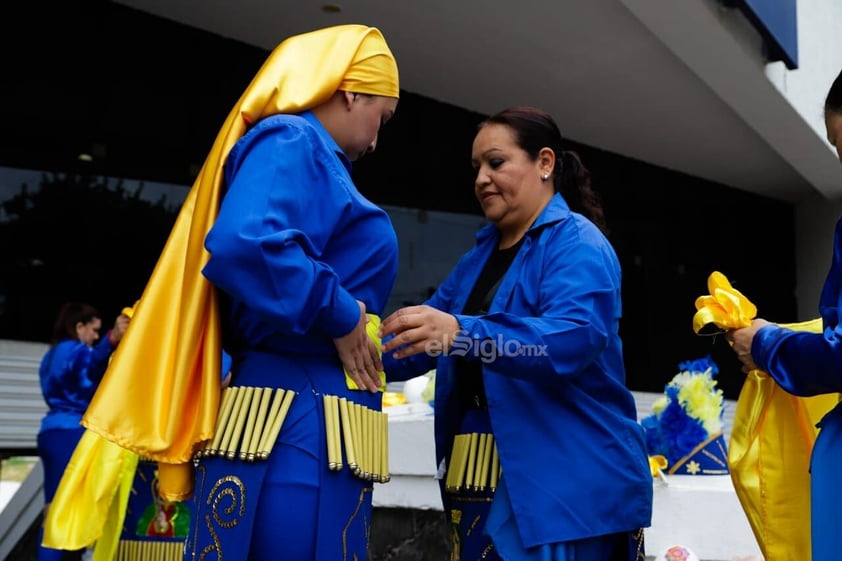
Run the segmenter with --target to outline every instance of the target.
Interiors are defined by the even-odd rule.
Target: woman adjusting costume
[[[160,351],[152,381],[170,387],[167,372],[187,381],[150,398],[159,405],[153,427],[140,431],[134,422],[107,411],[105,402],[87,417],[97,431],[159,461],[161,495],[181,500],[191,489],[183,467],[195,458],[195,518],[187,541],[186,558],[316,560],[366,559],[373,481],[386,479],[380,462],[351,462],[350,442],[360,449],[384,447],[379,344],[372,339],[397,272],[397,241],[388,215],[359,194],[350,176],[351,162],[376,148],[379,129],[395,112],[399,90],[396,62],[379,30],[361,25],[341,25],[291,37],[276,47],[230,114],[186,203],[142,300],[145,312],[138,320],[154,317],[146,308],[178,311],[153,323],[135,325],[128,347],[138,353],[144,343]],[[219,339],[233,359],[231,384],[219,397]],[[115,368],[131,369],[126,353],[116,356]],[[342,442],[346,445],[347,462],[343,466]]]
[[[389,376],[419,375],[435,367],[435,436],[444,507],[452,528],[453,560],[629,561],[643,559],[642,528],[650,523],[653,490],[642,429],[637,423],[634,400],[626,386],[618,326],[620,315],[620,268],[615,252],[596,224],[602,224],[601,209],[590,187],[587,172],[574,154],[562,151],[560,131],[548,114],[533,108],[511,108],[486,119],[474,139],[472,161],[476,170],[475,193],[490,224],[478,232],[476,247],[465,255],[425,305],[400,309],[382,322],[383,362]]]

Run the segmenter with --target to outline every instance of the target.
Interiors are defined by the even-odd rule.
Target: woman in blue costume
[[[215,543],[226,531],[224,523],[202,537],[207,523],[219,513],[200,471],[196,485],[198,536],[189,546],[188,557],[200,557],[210,546],[227,559],[325,560],[366,560],[373,484],[353,475],[350,469],[329,470],[322,396],[334,395],[378,412],[381,407],[380,351],[365,331],[370,314],[382,314],[397,273],[397,239],[388,215],[361,195],[351,179],[351,162],[376,149],[379,128],[395,114],[399,94],[397,64],[379,30],[349,24],[288,38],[270,57],[265,66],[279,72],[272,83],[280,97],[309,98],[309,90],[325,90],[313,102],[297,103],[293,109],[274,112],[251,124],[226,156],[221,207],[204,243],[210,255],[202,274],[217,288],[221,306],[224,348],[233,358],[231,387],[279,388],[296,393],[265,468],[261,483],[254,487],[253,463],[231,461],[226,473],[245,482],[244,505],[254,507],[252,520],[237,520],[240,526],[251,524],[250,536],[243,533],[238,543]],[[313,83],[300,83],[301,67],[322,69]],[[313,59],[314,48],[327,52],[323,61]]]
[[[42,394],[49,409],[42,421],[37,440],[39,453],[44,468],[44,490],[45,508],[49,508],[65,469],[85,429],[79,424],[106,369],[109,359],[129,324],[129,318],[121,314],[108,334],[100,340],[101,318],[97,310],[88,304],[69,302],[63,305],[56,320],[50,347],[41,362],[39,372]],[[43,561],[78,559],[81,552],[47,548],[41,545],[39,540],[38,560]]]
[[[482,123],[473,143],[472,162],[476,172],[475,193],[490,224],[477,234],[477,243],[424,305],[400,309],[382,322],[383,362],[388,375],[404,378],[436,368],[435,405],[437,462],[445,478],[442,484],[443,504],[452,528],[453,560],[624,561],[643,559],[642,528],[651,524],[652,484],[642,428],[637,424],[634,398],[626,387],[618,325],[621,314],[621,275],[617,256],[604,234],[601,207],[590,186],[589,175],[574,154],[563,151],[560,131],[550,116],[536,108],[507,108]]]
[[[728,336],[745,372],[757,369],[767,372],[785,391],[798,396],[811,396],[842,392],[842,281],[842,218],[836,226],[831,267],[825,281],[819,304],[819,309],[824,329],[821,334],[796,331],[772,324],[760,318],[754,319],[749,327],[732,331]],[[824,416],[818,425],[820,429],[813,449],[811,461],[811,527],[812,561],[837,561],[842,551],[842,534],[840,524],[842,516],[842,483],[838,471],[842,461],[842,403]],[[842,164],[842,72],[834,81],[827,95],[824,108],[828,140],[835,147]]]

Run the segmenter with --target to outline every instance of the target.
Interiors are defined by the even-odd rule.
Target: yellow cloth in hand
[[[369,338],[374,344],[379,356],[383,356],[380,351],[381,345],[381,340],[378,334],[381,320],[376,314],[367,314],[368,318],[368,321],[366,325],[366,331]],[[346,385],[349,389],[356,390],[360,389],[356,382],[351,378],[346,369],[343,369],[345,374],[346,381]],[[378,371],[381,381],[379,391],[385,391],[386,383],[386,375],[384,371]]]
[[[47,511],[44,524],[43,546],[56,549],[76,550],[88,547],[101,538],[106,524],[117,526],[117,531],[111,534],[112,538],[102,545],[103,549],[112,548],[115,553],[128,498],[138,460],[137,455],[110,442],[91,431],[86,430],[75,449],[61,480],[55,496]]]
[[[735,490],[766,561],[809,561],[811,557],[810,520],[810,487],[809,462],[817,432],[814,424],[839,402],[839,396],[835,394],[803,398],[788,394],[765,372],[754,370],[748,374],[738,398],[728,450],[728,462]],[[747,327],[758,312],[756,308],[744,295],[732,287],[724,275],[714,271],[707,280],[710,294],[696,299],[697,311],[693,319],[693,329],[697,334],[710,323],[724,330]],[[810,321],[780,325],[797,330],[822,332],[821,318]]]

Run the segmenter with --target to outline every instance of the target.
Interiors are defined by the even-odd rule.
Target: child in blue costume
[[[65,469],[84,431],[80,421],[106,369],[109,359],[124,333],[129,321],[127,316],[119,315],[114,327],[100,341],[101,318],[96,309],[87,304],[70,302],[63,305],[56,320],[51,346],[41,361],[39,372],[42,394],[49,409],[42,421],[38,437],[38,449],[44,469],[44,484],[45,506],[49,508]],[[79,558],[79,552],[47,548],[41,545],[39,540],[38,561],[48,561]]]
[[[405,377],[437,368],[435,391],[436,461],[445,475],[441,495],[452,529],[453,561],[493,560],[520,561],[635,561],[643,559],[643,528],[650,524],[653,491],[642,429],[637,422],[633,396],[626,386],[618,324],[621,313],[619,260],[602,232],[601,208],[590,187],[587,173],[576,156],[562,149],[560,132],[550,116],[536,108],[510,108],[485,120],[475,138],[471,160],[476,171],[475,193],[490,224],[478,232],[476,247],[466,254],[425,305],[400,309],[382,322],[383,360],[387,375]]]
[[[809,333],[771,324],[760,318],[753,320],[751,326],[729,332],[728,337],[733,343],[732,347],[746,372],[757,369],[767,372],[785,391],[798,396],[811,396],[842,392],[842,279],[842,219],[836,225],[831,268],[827,275],[819,303],[819,309],[824,329],[823,333]],[[837,471],[842,463],[842,405],[838,405],[824,416],[818,425],[820,429],[811,456],[811,527],[812,561],[836,561],[842,550],[842,534],[839,523],[842,512],[842,482]],[[828,139],[835,148],[842,163],[842,72],[832,84],[825,101],[825,120]]]
[[[313,107],[266,116],[252,125],[228,154],[225,166],[224,196],[219,214],[205,241],[211,257],[202,272],[219,290],[222,311],[224,346],[233,359],[231,387],[269,387],[295,391],[295,397],[269,459],[262,485],[243,500],[256,502],[248,559],[309,560],[366,559],[373,484],[354,476],[349,469],[334,472],[328,468],[322,395],[334,395],[379,411],[381,403],[378,350],[365,334],[366,314],[382,314],[397,273],[397,240],[388,215],[361,195],[351,179],[351,161],[375,149],[379,127],[393,115],[397,104],[397,68],[381,34],[372,28],[345,26],[315,32],[322,42],[335,42],[351,33],[357,40],[353,50],[333,54],[347,59],[343,77],[327,100]],[[208,489],[200,473],[197,479],[198,520],[210,511]],[[313,34],[289,38],[274,57],[291,51],[297,42],[314,40]],[[349,389],[343,369],[359,380],[362,390]],[[323,64],[321,60],[294,60],[288,64]],[[228,549],[225,559],[241,557]],[[238,466],[232,465],[230,474],[239,475]],[[292,88],[306,88],[307,84],[291,84]],[[196,543],[197,552],[208,544]]]

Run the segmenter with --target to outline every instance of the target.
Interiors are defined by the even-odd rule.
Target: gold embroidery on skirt
[[[344,448],[347,465],[354,475],[364,480],[386,484],[390,479],[388,456],[388,415],[353,402],[345,398],[332,395],[324,395],[323,400],[328,461],[329,470],[340,471],[344,466],[342,452]]]
[[[459,524],[461,523],[462,511],[458,509],[451,509],[451,527],[450,531],[451,537],[451,548],[450,561],[461,561],[461,539],[459,529]]]
[[[645,561],[644,544],[644,529],[640,528],[632,533],[632,538],[635,543],[636,547],[635,557],[635,561]]]
[[[456,434],[454,441],[447,472],[445,487],[448,492],[471,491],[485,491],[487,487],[494,492],[501,473],[498,453],[493,434],[487,433]]]
[[[216,423],[214,438],[210,441],[196,454],[197,458],[209,456],[217,456],[230,460],[238,459],[248,461],[267,460],[278,436],[295,394],[292,390],[239,386],[226,388],[223,393]]]

